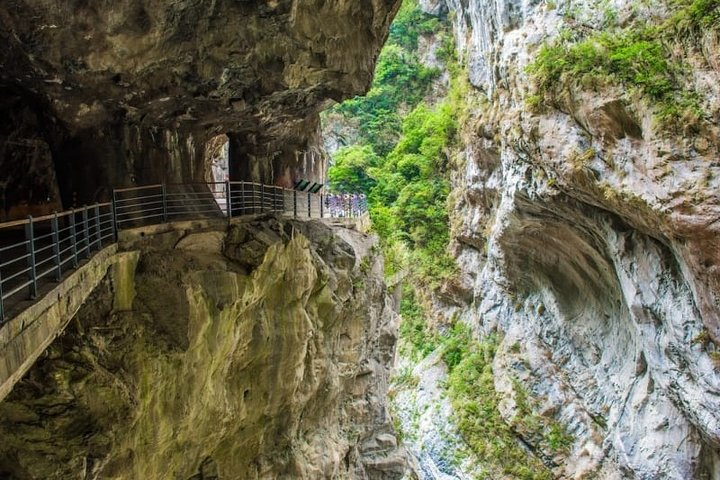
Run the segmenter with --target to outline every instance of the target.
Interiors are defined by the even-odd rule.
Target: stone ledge
[[[117,245],[113,244],[100,251],[45,295],[5,324],[0,330],[0,401],[2,401],[43,352],[64,329],[90,294],[105,276],[110,266],[116,263],[122,258],[124,254],[117,254]]]

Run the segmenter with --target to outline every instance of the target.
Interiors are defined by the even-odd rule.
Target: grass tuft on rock
[[[403,356],[415,360],[421,360],[431,353],[439,346],[437,334],[431,331],[430,327],[427,325],[425,313],[422,307],[418,302],[413,288],[407,285],[403,287],[403,293],[400,308],[400,312],[402,319],[399,332],[401,341],[400,346],[400,351]]]
[[[528,450],[522,447],[511,427],[503,419],[498,409],[500,398],[495,390],[492,364],[498,345],[498,339],[494,336],[488,336],[480,342],[473,340],[469,328],[458,322],[444,341],[443,358],[448,366],[447,392],[452,404],[456,423],[463,438],[486,470],[489,478],[504,476],[526,480],[548,480],[552,478],[550,470]]]
[[[637,92],[652,102],[656,116],[661,124],[667,126],[679,120],[701,119],[704,114],[698,93],[685,87],[685,66],[673,57],[668,44],[678,38],[686,38],[693,34],[711,29],[717,31],[720,24],[720,8],[715,0],[677,0],[670,3],[673,13],[666,21],[658,25],[642,25],[635,23],[623,28],[613,27],[588,33],[584,30],[563,30],[557,38],[543,45],[538,52],[535,61],[526,69],[534,80],[536,91],[528,97],[528,106],[534,111],[549,99],[553,99],[564,89],[571,86],[580,86],[586,89],[597,89],[605,85],[621,85],[631,93]]]

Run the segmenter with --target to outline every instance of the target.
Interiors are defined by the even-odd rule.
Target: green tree
[[[440,73],[438,69],[425,67],[420,61],[417,53],[418,37],[422,34],[442,32],[439,20],[422,12],[418,7],[416,1],[405,1],[392,26],[388,40],[378,59],[372,86],[367,95],[348,100],[333,108],[333,111],[355,119],[359,126],[361,142],[371,146],[377,154],[383,156],[390,152],[398,140],[402,125],[401,117],[398,112],[402,109],[413,109],[428,94],[430,85]]]
[[[446,253],[449,236],[448,231],[447,195],[450,189],[447,173],[447,152],[456,134],[456,120],[464,96],[456,91],[437,106],[430,107],[424,101],[432,83],[439,73],[437,69],[424,67],[419,60],[417,48],[420,35],[435,33],[443,45],[452,45],[450,33],[437,19],[421,12],[415,0],[405,0],[391,28],[388,42],[379,56],[372,87],[366,96],[353,98],[335,107],[333,111],[352,119],[359,129],[359,144],[338,151],[328,175],[332,191],[359,191],[367,193],[373,228],[380,237],[386,250],[407,249],[408,256],[391,255],[387,263],[389,271],[409,268],[434,284],[453,271],[453,263]],[[444,57],[452,76],[460,73],[453,56],[446,53]],[[393,265],[394,258],[404,265]]]
[[[346,192],[369,193],[375,183],[368,173],[372,167],[377,165],[378,159],[373,150],[369,145],[363,145],[357,144],[340,149],[335,155],[333,162],[328,172],[328,177],[331,191],[336,192]]]
[[[436,33],[442,29],[442,25],[438,19],[422,12],[419,8],[416,1],[406,0],[398,12],[390,29],[388,43],[401,46],[406,49],[412,51],[417,49],[419,36],[423,34]]]

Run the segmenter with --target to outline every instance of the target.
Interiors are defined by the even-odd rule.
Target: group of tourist
[[[325,209],[331,217],[357,217],[367,212],[367,198],[365,194],[352,194],[347,193],[343,194],[328,194],[324,196]]]

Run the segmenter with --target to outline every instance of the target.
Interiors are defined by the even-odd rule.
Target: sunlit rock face
[[[239,148],[235,162],[243,163],[249,155],[262,161],[284,158],[286,162],[295,161],[295,151],[315,147],[314,117],[330,102],[365,92],[371,82],[374,63],[400,1],[396,0],[361,1],[343,0],[337,2],[274,0],[256,2],[223,0],[209,2],[196,0],[170,1],[129,0],[118,2],[55,2],[30,0],[4,2],[0,7],[0,112],[17,120],[0,128],[2,172],[30,167],[39,171],[56,168],[64,204],[71,203],[73,191],[83,202],[101,196],[97,189],[118,184],[202,180],[204,143],[216,133],[230,133],[252,148]],[[50,158],[38,163],[18,142],[51,152]]]
[[[335,479],[400,479],[405,469],[405,456],[395,437],[384,403],[394,352],[396,321],[382,278],[382,261],[371,237],[344,229],[333,230],[319,222],[301,223],[266,217],[220,230],[169,233],[142,240],[131,247],[137,253],[115,269],[68,328],[0,406],[0,477],[18,479],[116,478],[121,479]]]
[[[482,106],[474,109],[463,131],[463,147],[457,156],[452,197],[454,251],[473,299],[460,314],[482,336],[496,329],[503,337],[494,363],[495,389],[501,393],[500,411],[510,424],[518,413],[515,400],[517,382],[532,396],[535,413],[561,421],[575,440],[567,452],[559,455],[525,431],[517,433],[559,478],[617,478],[720,479],[720,379],[718,369],[720,330],[719,226],[720,148],[718,125],[719,52],[717,35],[710,31],[679,40],[673,51],[687,69],[686,88],[695,89],[709,121],[693,126],[681,119],[673,128],[662,128],[654,115],[652,102],[610,84],[587,88],[573,84],[542,113],[528,106],[532,83],[526,70],[541,45],[573,21],[600,29],[597,19],[607,7],[616,9],[619,21],[646,20],[663,12],[663,6],[619,2],[578,2],[460,1],[421,2],[427,11],[448,15],[454,24],[457,44]]]

